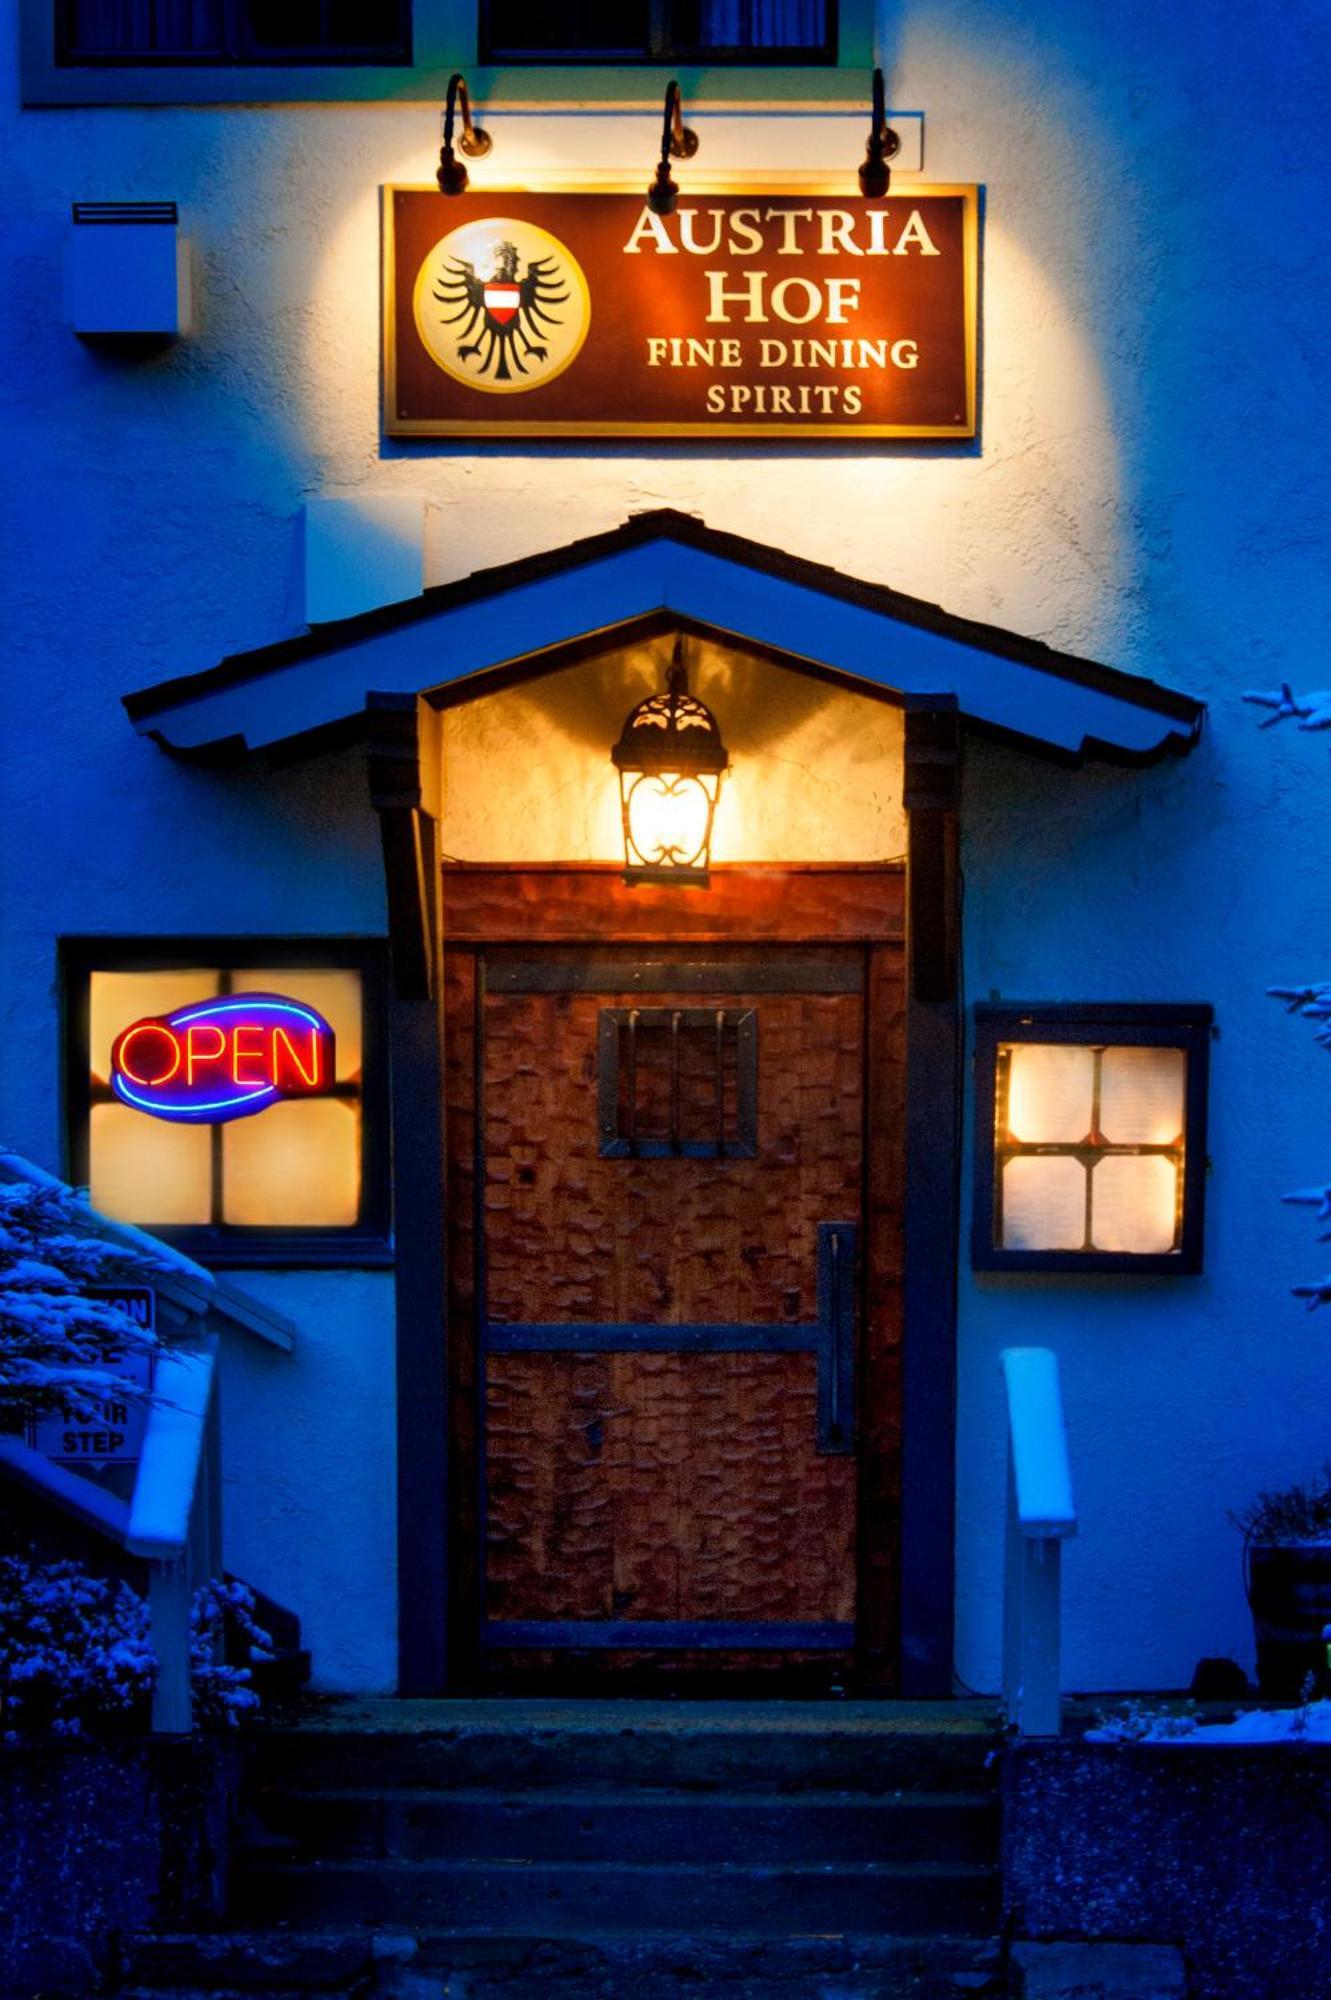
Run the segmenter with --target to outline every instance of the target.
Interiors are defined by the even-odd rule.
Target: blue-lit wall
[[[131,733],[118,696],[297,630],[304,612],[299,509],[312,494],[369,491],[423,496],[431,582],[569,540],[659,503],[1202,696],[1211,714],[1201,750],[1147,771],[1062,771],[989,745],[969,757],[965,837],[967,998],[1209,999],[1217,1008],[1206,1275],[1176,1281],[961,1278],[957,1668],[977,1688],[995,1685],[1003,1496],[998,1348],[1047,1341],[1063,1362],[1083,1531],[1067,1560],[1069,1678],[1080,1687],[1179,1685],[1202,1653],[1251,1655],[1230,1509],[1261,1486],[1310,1475],[1330,1452],[1331,1325],[1289,1301],[1321,1257],[1305,1212],[1280,1208],[1278,1192],[1331,1174],[1331,1066],[1263,994],[1267,982],[1330,973],[1331,876],[1321,862],[1331,775],[1325,739],[1257,730],[1243,687],[1323,681],[1327,616],[1327,123],[1322,83],[1331,37],[1323,10],[1047,0],[919,1],[883,13],[891,102],[925,110],[928,177],[986,184],[982,449],[491,449],[383,445],[378,428],[378,185],[432,173],[438,131],[425,106],[37,110],[3,113],[5,300],[0,332],[10,513],[5,592],[3,1138],[46,1165],[61,1163],[54,941],[59,932],[382,932],[382,866],[353,758],[266,776],[186,770]],[[304,1616],[325,1685],[389,1686],[394,1654],[391,1281],[383,1274],[246,1277],[301,1324],[297,1359],[237,1347],[227,1372],[229,1560]],[[71,199],[177,198],[198,259],[199,331],[163,354],[134,360],[81,346],[62,322],[60,262]]]

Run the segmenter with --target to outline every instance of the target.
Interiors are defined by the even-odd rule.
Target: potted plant
[[[1320,1480],[1259,1493],[1246,1509],[1229,1516],[1244,1536],[1244,1584],[1255,1629],[1258,1686],[1263,1695],[1279,1699],[1297,1699],[1311,1675],[1318,1689],[1327,1682],[1328,1647],[1323,1635],[1331,1621],[1331,1463],[1327,1463]]]

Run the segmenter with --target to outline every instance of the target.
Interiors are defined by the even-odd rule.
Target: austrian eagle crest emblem
[[[567,248],[542,228],[516,219],[495,217],[465,224],[437,243],[423,262],[416,285],[415,310],[418,330],[434,362],[455,379],[485,392],[511,393],[539,387],[564,370],[579,353],[590,322],[590,303],[585,276]]]

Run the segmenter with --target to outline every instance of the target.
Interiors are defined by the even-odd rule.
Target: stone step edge
[[[257,1811],[278,1800],[308,1806],[364,1804],[368,1806],[476,1806],[562,1808],[578,1813],[592,1806],[647,1813],[677,1806],[681,1810],[738,1810],[742,1812],[793,1812],[841,1810],[852,1812],[916,1812],[937,1806],[948,1812],[981,1812],[990,1816],[999,1810],[998,1792],[918,1792],[861,1792],[830,1787],[794,1792],[753,1792],[737,1790],[698,1793],[683,1786],[503,1786],[499,1784],[406,1784],[327,1786],[320,1784],[272,1784],[258,1788],[251,1799]]]
[[[541,1871],[585,1878],[613,1871],[640,1878],[661,1877],[691,1879],[769,1880],[774,1878],[948,1881],[986,1883],[998,1877],[998,1864],[919,1860],[893,1860],[839,1863],[675,1861],[569,1860],[560,1857],[539,1861],[514,1857],[477,1858],[341,1857],[296,1861],[263,1849],[241,1857],[238,1873],[243,1878],[305,1876],[337,1877],[376,1874],[399,1876],[426,1874],[453,1875],[467,1871],[522,1876]]]
[[[659,1951],[673,1960],[693,1954],[717,1961],[806,1960],[820,1953],[890,1968],[910,1965],[990,1967],[1003,1961],[1006,1949],[1000,1935],[808,1932],[766,1938],[698,1928],[681,1934],[647,1929],[608,1933],[578,1926],[489,1931],[424,1927],[411,1932],[366,1927],[358,1931],[258,1930],[230,1933],[149,1933],[125,1938],[121,1956],[122,1980],[136,1988],[164,1990],[188,1984],[195,1975],[206,1975],[241,1990],[268,1994],[288,1987],[294,1974],[306,1992],[331,1991],[382,1966],[436,1966],[463,1958],[494,1963],[539,1952],[589,1953],[610,1964]]]

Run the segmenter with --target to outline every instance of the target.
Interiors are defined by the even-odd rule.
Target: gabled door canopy
[[[296,756],[359,735],[367,706],[418,695],[446,701],[468,681],[525,677],[554,669],[591,650],[673,626],[706,632],[795,668],[913,707],[955,708],[969,723],[1065,761],[1091,756],[1136,763],[1188,749],[1199,735],[1204,704],[1171,689],[954,614],[904,594],[709,527],[697,517],[662,509],[637,515],[615,530],[427,590],[411,600],[323,626],[123,698],[135,727],[181,759],[216,763],[264,752]]]

